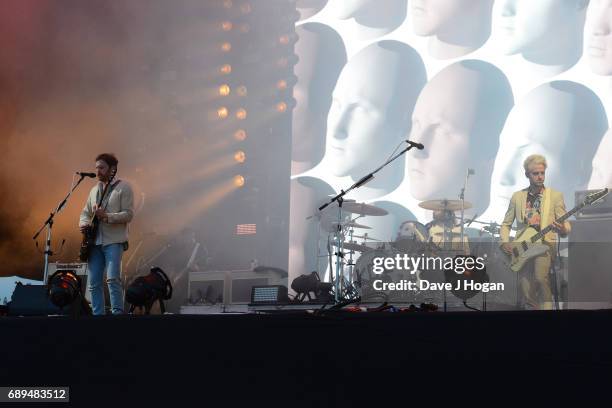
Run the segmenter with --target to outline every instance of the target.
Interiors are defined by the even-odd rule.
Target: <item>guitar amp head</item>
[[[591,205],[587,205],[574,214],[576,219],[610,218],[612,218],[612,194],[608,194]],[[601,190],[582,190],[575,192],[575,202],[579,203],[583,202],[588,194],[594,193]]]

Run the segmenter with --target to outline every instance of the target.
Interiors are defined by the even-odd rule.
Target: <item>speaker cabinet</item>
[[[568,294],[569,308],[590,309],[612,308],[612,218],[589,219],[582,219],[571,222],[572,228],[569,237],[568,259],[569,263],[568,272]]]

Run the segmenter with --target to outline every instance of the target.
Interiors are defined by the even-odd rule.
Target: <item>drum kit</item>
[[[428,256],[452,256],[466,253],[462,244],[459,249],[452,247],[448,248],[445,244],[460,238],[459,242],[463,244],[463,228],[458,232],[459,226],[454,216],[455,211],[472,208],[472,204],[466,201],[441,199],[421,202],[420,207],[434,212],[434,221],[427,226],[417,221],[405,221],[399,227],[397,238],[392,242],[386,242],[369,235],[367,231],[373,229],[367,225],[366,217],[380,217],[388,215],[388,211],[375,205],[345,200],[342,206],[341,219],[325,214],[317,216],[320,228],[328,234],[327,254],[318,256],[327,258],[330,274],[340,280],[338,287],[345,293],[357,293],[363,302],[382,300],[407,303],[432,302],[430,290],[427,294],[418,290],[406,291],[393,291],[375,290],[373,284],[376,279],[385,282],[413,281],[418,289],[422,271],[398,270],[394,268],[386,268],[382,274],[373,273],[374,260],[378,258],[392,258],[406,254],[413,257]],[[499,239],[499,224],[488,223],[472,219],[465,221],[467,225],[474,223],[480,225],[481,234],[486,234],[491,244],[490,249],[497,248]],[[439,225],[442,232],[442,242],[436,242],[430,234],[431,225]],[[355,230],[366,231],[358,235]],[[476,250],[483,250],[478,244]],[[332,262],[335,255],[337,262]]]

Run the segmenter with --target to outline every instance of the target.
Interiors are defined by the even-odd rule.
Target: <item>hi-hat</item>
[[[361,224],[351,221],[347,221],[349,222],[340,223],[341,226],[350,228],[361,229],[371,229],[373,228],[366,225]],[[334,227],[338,225],[338,222],[333,222],[332,225]]]
[[[446,210],[453,211],[461,210],[462,206],[462,201],[458,200],[452,200],[443,199],[439,200],[430,200],[419,203],[418,205],[422,208],[434,211],[442,211]],[[463,209],[468,209],[472,207],[472,203],[465,201]]]

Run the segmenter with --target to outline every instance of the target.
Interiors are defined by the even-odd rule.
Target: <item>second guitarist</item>
[[[530,226],[538,231],[552,223],[555,229],[544,236],[543,241],[549,248],[544,254],[537,257],[528,265],[519,272],[519,283],[523,297],[523,305],[541,309],[552,309],[552,294],[549,273],[556,249],[558,235],[565,237],[570,231],[571,227],[569,222],[558,223],[554,220],[565,214],[566,210],[562,193],[544,186],[545,176],[547,165],[546,159],[540,155],[531,155],[524,160],[525,174],[530,183],[528,188],[515,192],[512,197],[500,230],[503,251],[509,253],[512,247],[508,244],[510,231],[512,224],[516,219],[518,232]]]
[[[88,265],[88,288],[91,295],[93,315],[101,315],[105,314],[103,282],[105,273],[110,296],[111,310],[112,314],[122,314],[124,309],[123,304],[123,291],[121,283],[121,263],[123,252],[127,249],[128,235],[128,225],[133,217],[133,192],[131,186],[127,182],[114,178],[117,171],[118,161],[114,154],[104,153],[97,156],[95,160],[96,175],[99,181],[91,190],[80,216],[79,226],[82,233],[92,226],[92,220],[97,219],[94,242],[89,247],[87,259]],[[101,196],[106,189],[106,195]]]

